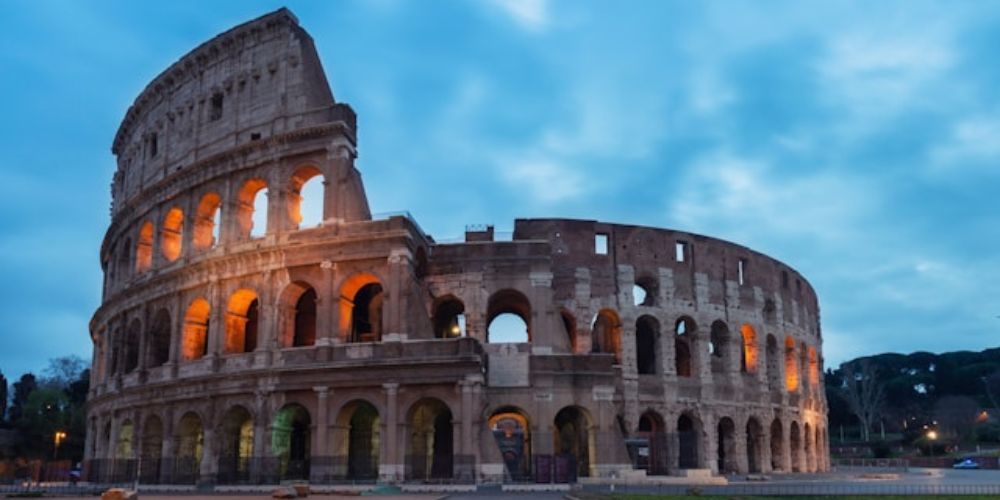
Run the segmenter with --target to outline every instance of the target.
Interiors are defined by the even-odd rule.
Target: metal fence
[[[715,486],[669,485],[628,484],[602,485],[589,485],[584,487],[585,491],[669,495],[705,495],[728,496],[789,496],[814,497],[840,495],[847,496],[865,496],[888,495],[908,496],[913,495],[945,495],[950,496],[969,495],[992,496],[1000,495],[1000,484],[993,483],[971,484],[930,484],[880,483],[848,481],[838,482],[811,482],[763,484],[757,483],[739,483]]]

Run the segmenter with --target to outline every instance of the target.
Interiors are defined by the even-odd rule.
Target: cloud
[[[548,4],[547,0],[491,0],[490,3],[502,11],[521,27],[530,31],[539,31],[543,29],[547,26],[549,21],[548,14]]]
[[[944,143],[938,145],[931,150],[930,157],[933,166],[939,170],[951,170],[972,167],[978,168],[985,166],[997,172],[996,163],[1000,158],[1000,120],[993,117],[981,116],[968,118],[961,120],[952,127],[950,135]]]
[[[532,198],[546,204],[569,200],[584,193],[584,179],[581,173],[553,160],[544,158],[516,160],[500,165],[503,179],[514,192],[528,191]]]

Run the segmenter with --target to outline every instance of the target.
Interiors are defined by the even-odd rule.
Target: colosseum
[[[311,38],[290,11],[281,9],[222,33],[186,54],[147,85],[128,110],[112,143],[118,166],[112,184],[111,221],[100,252],[105,277],[102,302],[89,325],[94,348],[86,450],[87,473],[92,481],[187,485],[274,484],[291,479],[315,483],[556,483],[698,478],[731,474],[823,471],[829,468],[818,300],[808,281],[788,265],[737,244],[687,232],[584,220],[517,219],[510,237],[485,226],[468,226],[461,241],[437,242],[406,213],[373,218],[357,164],[357,117],[349,105],[335,100]],[[307,201],[321,205],[322,216],[312,224],[303,220]]]

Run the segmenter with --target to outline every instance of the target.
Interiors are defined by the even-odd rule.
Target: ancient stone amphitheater
[[[718,474],[818,471],[829,467],[818,301],[808,282],[788,265],[739,245],[691,233],[584,220],[516,219],[512,236],[501,238],[490,226],[466,228],[464,242],[437,242],[406,214],[373,218],[356,164],[356,115],[349,105],[335,101],[311,38],[284,8],[234,28],[197,47],[153,80],[129,108],[112,145],[118,164],[112,187],[112,219],[100,253],[105,276],[103,302],[90,323],[94,350],[86,451],[87,475],[94,481],[138,481],[144,484],[271,484],[291,478],[322,482],[564,482]],[[322,205],[322,220],[306,228],[301,207],[309,201]],[[309,183],[319,187],[311,201],[304,194]]]

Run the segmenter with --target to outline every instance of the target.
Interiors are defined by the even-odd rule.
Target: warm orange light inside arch
[[[172,262],[176,260],[180,257],[182,249],[183,227],[183,213],[180,208],[174,207],[169,210],[164,219],[163,228],[161,234],[161,248],[163,256],[168,262]]]
[[[188,308],[185,315],[183,328],[181,349],[182,359],[187,361],[199,359],[205,355],[207,350],[207,339],[209,323],[210,306],[206,299],[198,298],[193,301]]]
[[[743,371],[747,373],[756,373],[757,369],[759,356],[756,333],[752,326],[744,323],[741,327],[741,334],[743,342]]]
[[[816,351],[815,347],[809,347],[808,351],[809,365],[809,376],[810,384],[814,387],[819,387],[819,380],[820,370],[817,351]]]
[[[791,336],[785,338],[785,373],[786,389],[790,392],[798,391],[799,383],[798,364],[796,358],[796,345],[794,340]]]
[[[152,252],[154,227],[151,221],[147,221],[140,227],[139,236],[137,239],[136,254],[136,272],[144,272],[151,268],[152,262]]]
[[[193,242],[194,248],[201,250],[212,248],[216,243],[214,235],[216,212],[221,209],[221,198],[217,193],[211,192],[203,196],[197,208],[193,238]]]
[[[263,179],[257,178],[252,178],[244,183],[239,192],[236,218],[239,229],[240,238],[249,238],[253,231],[253,222],[256,198],[261,191],[267,188],[267,183]]]
[[[597,352],[611,353],[615,354],[616,363],[621,363],[621,346],[622,324],[619,316],[616,311],[609,309],[602,309],[595,317],[591,330],[592,340],[592,345],[597,348]]]
[[[290,186],[290,190],[287,203],[288,214],[293,226],[297,228],[302,223],[303,217],[301,211],[302,200],[301,192],[304,185],[315,177],[319,176],[321,181],[323,180],[322,172],[316,167],[311,165],[307,165],[296,170],[291,179]]]
[[[369,273],[360,273],[351,276],[342,284],[338,300],[340,312],[339,330],[342,340],[347,341],[351,332],[354,303],[355,298],[359,290],[363,287],[370,284],[380,284],[379,278]]]
[[[249,331],[253,337],[252,344],[256,345],[256,326],[248,322],[257,318],[250,318],[250,309],[254,302],[258,300],[257,294],[250,289],[239,289],[231,295],[227,308],[226,321],[226,332],[224,349],[226,353],[237,353],[248,352],[247,337]]]

